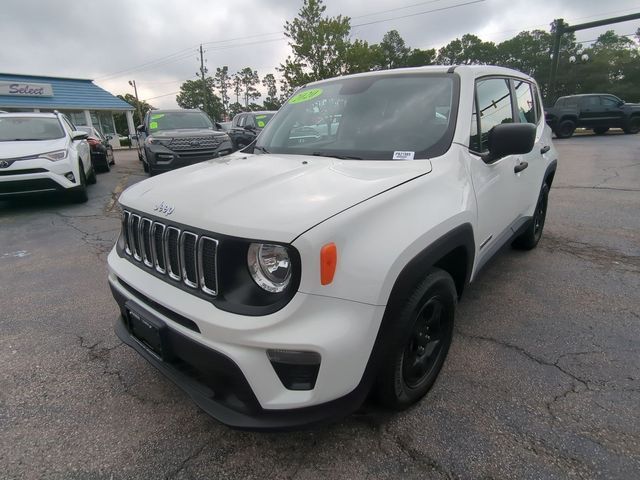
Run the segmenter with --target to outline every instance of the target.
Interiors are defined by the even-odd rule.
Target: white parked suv
[[[535,247],[541,236],[557,160],[535,80],[516,71],[490,66],[406,68],[352,75],[309,84],[294,94],[247,149],[138,183],[122,193],[123,232],[108,259],[110,288],[122,311],[116,325],[117,335],[186,391],[201,408],[224,423],[239,428],[264,429],[292,428],[339,417],[357,409],[371,391],[386,406],[400,410],[419,400],[433,386],[451,343],[456,302],[481,268],[506,242],[527,250]],[[324,122],[331,126],[321,135],[301,137],[295,133],[302,126]]]
[[[91,162],[89,145],[86,140],[87,133],[77,130],[66,116],[56,113],[18,113],[0,113],[0,199],[19,195],[50,192],[63,192],[69,194],[74,201],[83,202],[87,200],[86,186],[97,181]]]

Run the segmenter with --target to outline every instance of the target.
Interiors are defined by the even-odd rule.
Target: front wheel
[[[511,245],[515,248],[523,250],[530,250],[536,247],[542,235],[543,229],[545,224],[549,190],[548,186],[544,184],[540,193],[534,214],[526,230],[519,236],[518,236]]]
[[[556,136],[561,139],[570,138],[573,134],[575,130],[576,126],[575,122],[571,120],[563,120],[558,126],[555,131]]]
[[[88,198],[87,189],[87,181],[82,162],[80,162],[79,167],[79,179],[80,183],[77,187],[73,187],[70,192],[70,198],[72,202],[77,203],[83,203],[87,202]]]
[[[637,134],[640,130],[640,116],[635,116],[630,119],[627,126],[623,129],[626,134]]]
[[[387,356],[383,361],[375,386],[377,398],[386,407],[397,410],[405,409],[421,399],[432,387],[443,365],[452,340],[454,319],[457,297],[455,284],[451,276],[443,270],[434,268],[429,271],[426,277],[415,286],[408,299],[397,306],[395,310],[388,312],[393,318],[393,330],[386,340],[390,343]]]

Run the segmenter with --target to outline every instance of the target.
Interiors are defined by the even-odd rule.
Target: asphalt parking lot
[[[117,151],[115,169],[98,177],[98,185],[89,188],[89,203],[77,206],[51,197],[0,203],[0,478],[103,479],[140,478],[435,478],[531,479],[562,478],[640,479],[640,135],[609,134],[602,137],[586,135],[555,143],[561,155],[542,241],[537,249],[526,253],[505,249],[483,272],[459,305],[455,338],[443,371],[432,392],[412,409],[392,416],[368,404],[359,412],[334,425],[295,433],[262,434],[232,431],[201,412],[190,399],[116,338],[112,327],[118,310],[107,288],[105,262],[119,230],[118,194],[128,185],[146,178],[133,151]]]

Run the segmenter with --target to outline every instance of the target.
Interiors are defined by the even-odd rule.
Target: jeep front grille
[[[218,291],[217,258],[218,240],[205,236],[201,236],[188,230],[182,230],[175,226],[167,225],[125,210],[123,214],[122,226],[125,255],[141,265],[152,269],[169,279],[182,282],[192,289],[198,289],[210,296],[216,296]]]

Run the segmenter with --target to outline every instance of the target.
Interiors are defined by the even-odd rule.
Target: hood
[[[67,149],[67,138],[63,136],[63,138],[51,140],[31,141],[4,141],[0,142],[0,159],[6,159],[31,156],[63,149]]]
[[[294,155],[254,155],[239,153],[214,159],[157,176],[133,185],[122,194],[120,201],[123,206],[158,216],[157,206],[163,203],[172,211],[166,219],[218,233],[247,238],[288,242],[315,225],[353,205],[400,184],[430,172],[432,163],[427,160],[403,161],[376,161],[342,160],[321,157]]]
[[[156,132],[151,133],[150,136],[157,138],[176,138],[200,136],[218,136],[225,135],[225,132],[218,131],[210,129],[174,129],[172,130],[163,130]]]

